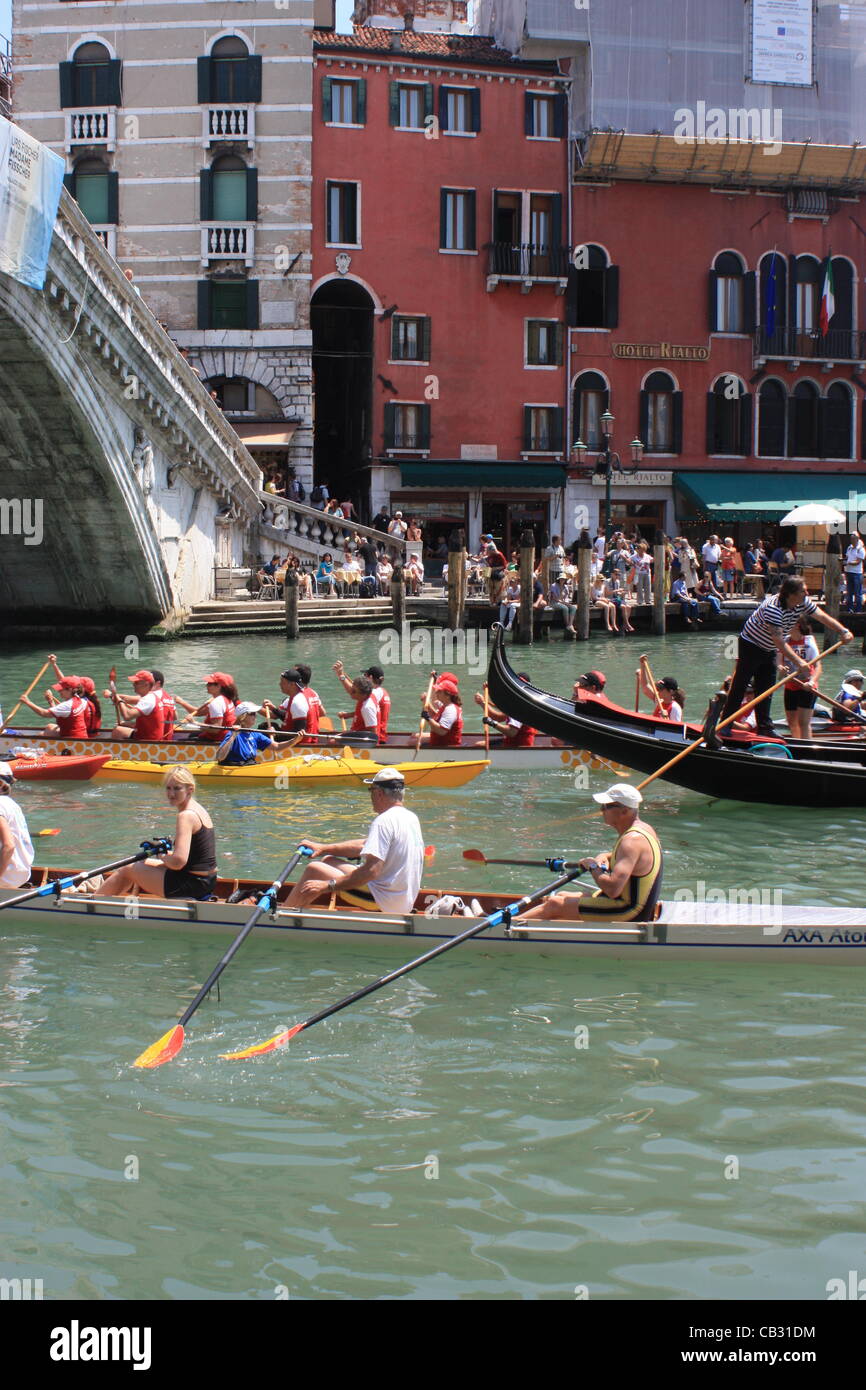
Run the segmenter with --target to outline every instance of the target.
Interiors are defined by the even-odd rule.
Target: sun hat
[[[607,791],[593,794],[593,798],[599,805],[616,805],[630,809],[637,809],[643,799],[641,792],[635,787],[625,784],[614,784]]]
[[[392,767],[381,768],[372,778],[367,779],[363,779],[365,785],[392,786],[405,786],[405,776],[399,769]]]
[[[858,669],[855,668],[847,671],[843,679],[843,683],[847,683],[856,680],[863,681],[866,677],[864,677],[864,673]]]

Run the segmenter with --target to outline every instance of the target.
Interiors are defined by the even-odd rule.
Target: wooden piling
[[[533,594],[535,559],[535,537],[533,531],[525,530],[520,536],[520,604],[518,624],[513,628],[512,639],[516,644],[531,645],[533,641]]]
[[[394,567],[390,582],[390,591],[392,611],[392,621],[394,629],[400,634],[403,630],[403,625],[406,619],[405,575],[402,563],[398,561]]]
[[[453,632],[462,630],[465,624],[466,576],[466,557],[465,534],[462,529],[455,529],[450,534],[448,544],[448,572],[447,583],[448,605],[448,627]]]
[[[592,544],[588,530],[584,529],[580,534],[577,544],[578,560],[578,571],[576,591],[577,611],[575,626],[578,640],[585,641],[590,637]]]
[[[840,583],[842,568],[842,541],[839,535],[829,534],[825,557],[824,610],[838,620],[840,607]],[[829,629],[824,629],[824,633],[822,646],[825,648],[833,643],[836,639]],[[866,637],[863,648],[866,653]]]
[[[653,552],[653,598],[652,631],[654,635],[664,635],[666,631],[665,561],[666,557],[666,536],[662,531],[656,530]]]
[[[299,636],[298,583],[297,575],[293,570],[287,569],[284,580],[284,594],[286,637],[290,640],[296,640]]]

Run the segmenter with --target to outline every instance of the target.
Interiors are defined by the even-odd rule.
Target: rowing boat
[[[94,777],[102,766],[109,761],[109,755],[105,753],[100,755],[78,756],[57,756],[41,755],[34,759],[22,757],[11,759],[9,763],[16,781],[47,780],[88,780]]]
[[[215,761],[186,762],[182,765],[197,779],[211,786],[237,787],[274,787],[279,790],[341,785],[358,785],[381,770],[379,763],[353,756],[351,750],[308,753],[275,761],[230,767]],[[388,764],[392,769],[401,771],[408,786],[442,789],[460,787],[473,780],[490,765],[485,759],[467,761]],[[97,774],[97,781],[160,783],[171,764],[118,759],[106,761]]]
[[[732,894],[731,902],[682,901],[682,892],[664,904],[653,923],[599,925],[567,921],[519,923],[491,928],[469,944],[476,950],[530,954],[637,960],[765,963],[796,960],[845,965],[866,964],[866,911],[763,903],[759,889]],[[56,898],[35,899],[0,912],[0,931],[22,928],[31,933],[62,927],[121,932],[126,943],[137,924],[147,930],[168,930],[184,936],[236,933],[249,916],[250,904],[270,886],[265,880],[219,879],[215,901],[166,900],[147,896],[135,899],[63,892]],[[407,954],[465,930],[468,918],[434,916],[430,909],[443,891],[427,888],[418,896],[412,914],[390,914],[356,908],[287,909],[283,905],[291,885],[281,889],[275,912],[261,920],[253,933],[298,945],[332,946],[394,944]],[[476,896],[484,916],[513,901],[515,896],[480,892]],[[73,871],[33,869],[33,882],[39,885],[68,875]],[[1,902],[22,890],[0,890]],[[243,900],[231,904],[226,899],[242,890]]]
[[[356,757],[387,765],[411,760],[419,762],[471,762],[483,755],[497,769],[521,771],[570,767],[580,764],[595,770],[617,770],[612,764],[579,747],[564,747],[556,740],[542,734],[537,737],[533,748],[503,747],[492,738],[489,754],[484,750],[484,737],[466,734],[467,742],[461,747],[433,747],[423,745],[414,759],[416,732],[389,733],[386,743],[381,745],[354,738],[351,734],[331,736],[323,735],[314,743],[304,742],[304,748],[317,749],[351,746]],[[96,737],[70,740],[46,735],[36,729],[17,729],[0,735],[0,757],[22,742],[47,754],[105,755],[109,758],[163,764],[211,761],[218,739],[208,741],[199,735],[178,735],[175,740],[138,741]],[[280,761],[280,750],[268,750],[261,755],[264,762]],[[285,740],[295,737],[286,732]]]

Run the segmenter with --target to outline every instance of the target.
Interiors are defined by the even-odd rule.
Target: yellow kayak
[[[244,787],[274,786],[277,790],[307,786],[356,785],[376,774],[383,766],[368,758],[358,758],[348,748],[342,751],[314,752],[276,761],[238,766],[226,766],[215,761],[184,762],[182,766],[198,780],[213,785]],[[489,760],[479,759],[453,762],[409,762],[387,765],[388,770],[400,769],[407,785],[437,788],[461,787],[475,778],[490,765]],[[112,758],[96,774],[96,781],[160,782],[169,768],[165,764]]]

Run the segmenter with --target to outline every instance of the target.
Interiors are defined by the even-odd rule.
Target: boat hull
[[[302,757],[241,766],[225,766],[214,761],[188,762],[183,764],[195,778],[211,787],[220,786],[231,788],[269,787],[278,790],[361,785],[378,770],[379,764],[372,761],[313,752]],[[406,763],[389,765],[401,769],[407,786],[440,789],[460,787],[475,779],[489,766],[485,760],[449,762]],[[171,764],[126,760],[109,760],[97,774],[98,781],[161,783]]]
[[[66,756],[43,756],[36,760],[21,758],[9,760],[16,781],[55,780],[91,780],[109,759],[109,755],[105,753],[100,755]]]

